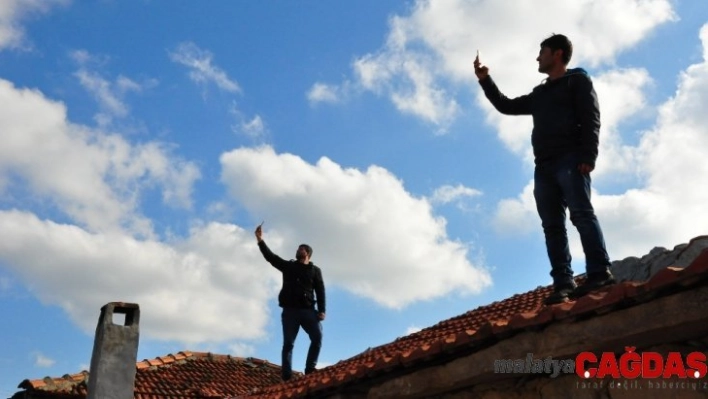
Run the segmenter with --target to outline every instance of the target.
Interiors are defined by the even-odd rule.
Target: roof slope
[[[552,286],[543,287],[480,307],[384,345],[370,349],[360,354],[306,376],[283,383],[254,390],[251,395],[237,396],[241,398],[269,399],[317,397],[374,379],[406,372],[423,364],[428,365],[440,363],[475,352],[482,348],[506,339],[521,331],[528,329],[539,329],[553,323],[578,317],[590,317],[647,302],[668,294],[708,284],[708,249],[703,249],[687,268],[669,267],[661,270],[646,282],[622,282],[576,300],[552,306],[543,306],[543,299],[552,291]],[[584,278],[577,278],[580,284]]]
[[[236,395],[251,392],[254,388],[280,383],[280,366],[259,359],[234,357],[202,352],[183,351],[176,354],[136,362],[135,393],[134,399],[160,399],[223,398],[228,395]],[[83,398],[87,397],[88,372],[83,372],[58,378],[48,378],[33,380],[24,380],[18,387],[33,393],[35,397],[59,398]],[[15,397],[23,397],[24,392],[18,392]]]

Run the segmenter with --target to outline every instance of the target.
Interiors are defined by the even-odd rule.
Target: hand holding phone
[[[487,77],[489,72],[488,67],[482,65],[480,61],[480,52],[481,51],[477,50],[476,57],[474,63],[474,71],[479,80],[481,80]]]
[[[258,241],[260,242],[262,239],[262,226],[264,223],[264,221],[262,221],[261,224],[258,225],[255,231],[255,235]]]

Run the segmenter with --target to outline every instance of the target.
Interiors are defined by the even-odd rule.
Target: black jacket
[[[272,252],[263,240],[258,243],[260,250],[266,260],[277,269],[282,272],[283,278],[283,283],[282,288],[278,297],[279,306],[286,308],[313,308],[316,302],[318,313],[326,313],[326,309],[325,288],[320,268],[316,266],[311,262],[306,265],[293,260],[287,261]],[[313,290],[316,295],[316,300],[313,294]]]
[[[579,157],[579,162],[594,166],[598,155],[600,120],[600,114],[597,96],[590,78],[582,68],[567,69],[566,75],[551,81],[548,80],[533,89],[532,93],[511,99],[502,94],[490,76],[479,82],[486,96],[499,112],[510,115],[532,115],[533,121],[532,143],[536,164],[540,163],[568,153],[576,153]]]

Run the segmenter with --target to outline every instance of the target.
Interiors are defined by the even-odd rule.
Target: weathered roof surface
[[[516,333],[527,329],[542,328],[551,324],[579,317],[592,317],[639,304],[647,303],[664,295],[690,289],[708,283],[708,249],[704,249],[687,268],[667,267],[645,282],[623,282],[592,293],[577,300],[550,306],[543,306],[543,300],[552,290],[551,286],[543,287],[480,307],[389,343],[372,349],[306,376],[280,384],[254,390],[251,394],[238,398],[269,399],[294,398],[320,395],[327,392],[333,392],[342,387],[355,385],[387,374],[400,373],[423,364],[429,364],[472,353],[487,343],[509,339]]]
[[[280,367],[267,361],[254,358],[244,358],[201,352],[182,351],[176,354],[136,362],[135,399],[223,398],[229,395],[236,395],[251,392],[254,388],[280,383]],[[48,398],[86,398],[89,372],[83,372],[56,378],[49,378],[23,381],[18,387],[33,392],[37,396],[41,394]]]

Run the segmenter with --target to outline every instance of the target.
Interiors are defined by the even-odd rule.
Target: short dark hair
[[[562,57],[562,61],[567,65],[571,59],[573,51],[573,47],[571,42],[565,35],[559,34],[552,34],[551,36],[543,40],[540,45],[542,47],[548,47],[554,52],[557,50],[562,50],[563,54]]]
[[[301,244],[300,243],[299,248],[304,248],[308,254],[308,257],[311,257],[313,252],[312,248],[307,244]]]

